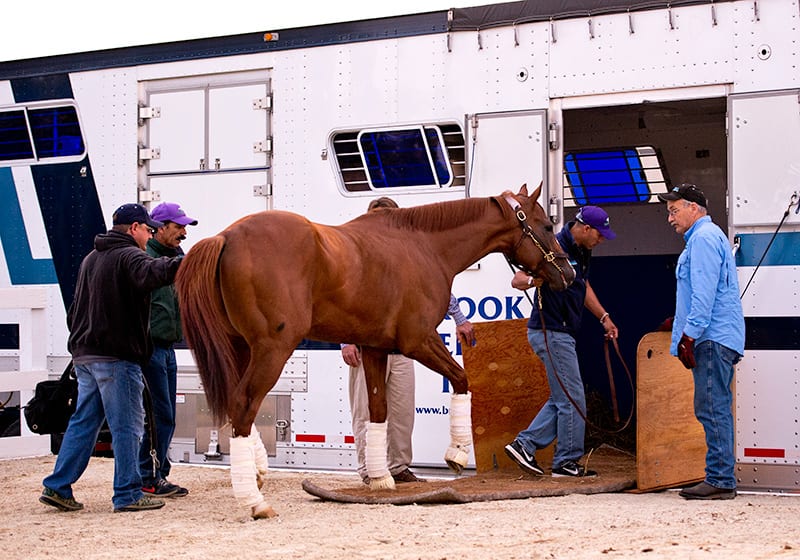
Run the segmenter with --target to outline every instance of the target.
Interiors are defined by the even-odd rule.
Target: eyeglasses
[[[694,203],[687,201],[683,201],[684,203],[680,206],[676,206],[671,209],[668,209],[668,215],[670,216],[674,216],[680,212],[683,209]],[[677,189],[673,189],[674,192]]]

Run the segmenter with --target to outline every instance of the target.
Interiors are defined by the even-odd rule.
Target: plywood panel
[[[637,443],[636,447],[637,485],[639,490],[651,490],[676,486],[704,478],[706,445],[702,426],[694,417],[693,402],[694,387],[692,372],[683,367],[679,360],[669,354],[670,332],[653,332],[645,335],[640,341],[637,352]]]
[[[474,324],[477,340],[477,346],[464,349],[463,361],[472,394],[472,423],[477,473],[487,472],[496,468],[520,470],[504,453],[503,448],[522,430],[526,428],[549,397],[549,392],[544,365],[530,347],[527,338],[527,319],[512,320],[478,323]],[[552,458],[552,446],[537,453],[537,459],[543,466],[549,464]]]

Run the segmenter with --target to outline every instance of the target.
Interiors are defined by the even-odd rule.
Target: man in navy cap
[[[177,363],[173,345],[183,338],[176,291],[173,284],[156,289],[151,296],[150,333],[153,344],[153,353],[143,370],[151,398],[156,438],[155,447],[151,445],[149,433],[145,433],[140,451],[140,469],[145,493],[159,497],[182,497],[188,494],[188,489],[166,481],[171,469],[168,452],[175,429],[176,415]],[[164,202],[154,208],[151,214],[153,218],[163,223],[147,243],[146,253],[154,257],[173,257],[184,254],[180,244],[186,237],[186,226],[199,224],[197,220],[186,215],[178,203]],[[154,465],[150,452],[152,446],[155,451],[157,461]]]
[[[578,462],[584,454],[585,418],[586,412],[585,395],[576,352],[576,340],[584,306],[598,319],[608,338],[618,338],[618,329],[598,299],[589,282],[589,269],[591,250],[602,242],[616,237],[610,226],[608,214],[597,206],[583,206],[578,213],[556,236],[560,246],[569,257],[576,274],[575,280],[566,290],[558,292],[552,290],[524,272],[518,271],[512,280],[512,287],[523,291],[535,285],[542,305],[541,315],[535,306],[528,323],[528,341],[545,365],[551,396],[526,430],[522,431],[505,449],[506,454],[526,472],[541,476],[545,471],[537,464],[534,453],[557,440],[552,467],[552,477],[585,477],[598,475]]]
[[[707,200],[703,192],[693,184],[683,184],[658,197],[667,204],[668,223],[685,239],[686,245],[679,257],[676,270],[677,289],[675,314],[673,322],[670,352],[679,358],[685,368],[692,370],[695,388],[694,405],[696,418],[703,425],[707,446],[705,479],[697,485],[681,490],[680,495],[686,499],[733,499],[736,495],[736,489],[732,383],[735,365],[744,354],[745,329],[735,262],[728,237],[709,217]]]
[[[115,513],[163,508],[165,502],[143,494],[138,457],[144,426],[142,364],[146,363],[153,351],[149,334],[150,297],[153,289],[173,283],[181,258],[153,258],[144,252],[153,230],[164,225],[152,218],[141,204],[125,204],[114,212],[112,229],[95,237],[94,250],[83,259],[79,271],[74,299],[66,315],[69,331],[68,348],[72,356],[78,382],[78,395],[76,409],[65,432],[53,473],[44,479],[40,502],[63,511],[79,511],[84,505],[75,500],[72,487],[88,466],[103,421],[107,420],[111,435],[115,463],[112,501]]]

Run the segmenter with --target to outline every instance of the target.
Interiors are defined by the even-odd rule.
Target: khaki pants
[[[408,468],[412,460],[412,437],[415,415],[415,377],[413,360],[400,354],[392,354],[388,356],[386,378],[387,408],[387,459],[389,472],[394,475]],[[357,367],[350,367],[349,383],[352,424],[357,454],[358,472],[363,478],[367,476],[365,460],[366,436],[369,414],[366,382],[364,376],[363,363]]]

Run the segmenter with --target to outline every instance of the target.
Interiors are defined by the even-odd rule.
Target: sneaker
[[[67,498],[60,495],[53,490],[46,487],[45,486],[38,500],[42,503],[56,508],[62,511],[78,511],[84,508],[83,504],[78,502],[73,498]]]
[[[538,464],[535,459],[534,455],[528,453],[519,441],[516,439],[504,447],[506,454],[525,471],[534,475],[543,475],[544,471]]]
[[[150,510],[158,509],[162,508],[166,503],[162,500],[153,498],[148,495],[143,495],[139,500],[129,505],[114,509],[114,513],[123,512],[132,512]]]
[[[552,477],[595,477],[598,473],[592,470],[588,470],[583,466],[574,461],[567,461],[556,468],[552,469]]]
[[[417,477],[410,469],[406,468],[398,473],[391,475],[396,483],[426,482],[427,480]]]
[[[142,490],[145,494],[161,497],[170,497],[178,493],[181,487],[170,483],[162,478],[156,481],[153,485],[143,487]]]
[[[173,487],[176,489],[174,494],[167,496],[170,497],[176,498],[179,497],[185,497],[189,493],[188,489],[176,484],[171,483],[165,479],[162,479],[166,487]]]

